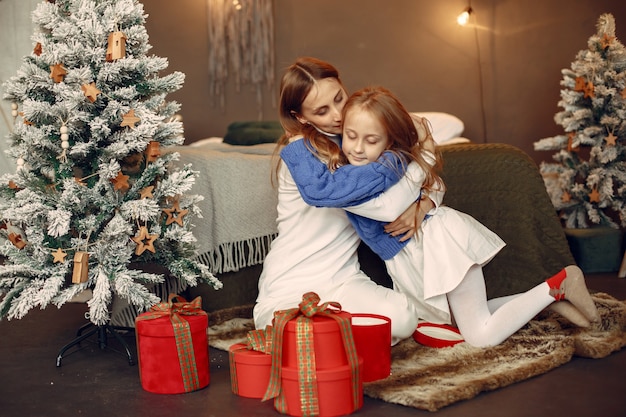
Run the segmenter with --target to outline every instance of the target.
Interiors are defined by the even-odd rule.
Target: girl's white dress
[[[432,209],[429,217],[423,223],[418,232],[418,237],[413,239],[393,258],[385,262],[389,273],[394,283],[394,289],[407,295],[415,303],[421,320],[439,323],[451,323],[450,311],[446,295],[461,282],[472,265],[486,265],[505,245],[502,239],[472,217],[460,211],[444,206]]]

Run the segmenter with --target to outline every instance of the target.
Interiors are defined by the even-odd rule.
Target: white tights
[[[474,346],[483,347],[497,345],[521,328],[540,312],[555,300],[549,293],[549,285],[544,282],[523,293],[510,296],[487,300],[485,282],[481,267],[476,265],[471,268],[458,286],[447,295],[451,311],[458,327],[466,342]]]

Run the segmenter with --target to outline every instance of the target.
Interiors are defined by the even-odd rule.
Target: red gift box
[[[329,417],[349,414],[362,407],[363,397],[361,371],[362,361],[357,355],[352,334],[351,315],[342,311],[338,303],[330,302],[319,305],[320,299],[316,293],[306,293],[298,308],[275,312],[272,333],[272,365],[269,384],[263,400],[274,398],[274,405],[277,411],[293,416],[314,416]]]
[[[231,388],[233,393],[246,398],[263,398],[269,384],[272,358],[271,355],[259,351],[248,349],[248,345],[241,343],[233,344],[229,349],[229,358],[231,382]]]
[[[348,365],[316,371],[317,387],[317,401],[319,405],[319,412],[313,415],[317,415],[321,417],[331,417],[347,415],[361,408],[363,399],[362,395],[358,396],[359,402],[354,405],[352,393],[353,387],[351,376],[351,369],[349,365]],[[312,415],[311,414],[303,414],[301,398],[299,394],[300,381],[297,368],[283,368],[282,370],[282,387],[285,392],[286,406],[289,415],[294,416]],[[362,393],[362,380],[359,380],[357,390]],[[359,366],[363,366],[363,359],[359,357]]]
[[[352,328],[354,340],[358,355],[363,358],[362,378],[364,382],[370,382],[388,377],[391,371],[391,322],[390,318],[381,315],[361,313],[363,314],[352,314]]]
[[[184,302],[173,302],[175,295],[170,295],[167,303],[160,303],[154,306],[147,312],[140,314],[135,321],[140,378],[143,389],[149,392],[164,394],[176,394],[194,391],[208,386],[210,379],[208,341],[207,335],[208,319],[206,312],[202,310],[200,296],[189,303],[179,297]]]

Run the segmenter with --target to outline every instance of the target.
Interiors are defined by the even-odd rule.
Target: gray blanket
[[[184,146],[173,148],[180,156],[179,165],[192,164],[193,170],[199,173],[192,192],[205,198],[199,205],[202,212],[202,218],[197,218],[193,230],[198,242],[200,260],[211,268],[212,272],[217,273],[236,271],[244,267],[262,263],[272,240],[276,233],[277,201],[277,194],[271,183],[271,155],[276,145],[271,144],[237,147],[221,143],[198,146]]]

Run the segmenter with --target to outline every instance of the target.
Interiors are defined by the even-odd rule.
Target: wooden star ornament
[[[54,82],[58,83],[63,81],[65,76],[67,73],[66,69],[61,65],[63,64],[56,64],[49,67],[51,71],[50,76],[54,81]]]
[[[594,86],[592,82],[590,80],[586,85],[584,91],[584,98],[593,98],[595,97]]]
[[[37,42],[34,48],[33,52],[36,56],[40,56],[42,52],[42,46],[40,42]]]
[[[561,201],[565,203],[570,202],[571,200],[571,196],[568,191],[564,191],[561,197]]]
[[[101,92],[96,86],[94,82],[93,82],[89,84],[85,84],[81,86],[81,89],[90,102],[93,103],[97,100],[98,95],[102,93]]]
[[[600,201],[600,195],[597,188],[594,188],[588,196],[589,196],[589,201],[599,203]]]
[[[624,88],[621,92],[621,97],[626,100],[626,88]]]
[[[153,196],[152,191],[154,190],[154,186],[148,186],[144,188],[143,188],[140,193],[140,199],[153,198]]]
[[[605,49],[609,47],[613,42],[613,41],[615,38],[615,36],[610,36],[606,33],[605,32],[601,40],[601,45],[603,49]]]
[[[120,125],[121,127],[125,127],[127,126],[133,129],[135,128],[135,124],[139,122],[140,118],[136,117],[133,109],[132,108],[129,112],[124,115],[123,116],[123,120]]]
[[[67,253],[62,250],[64,249],[59,248],[54,252],[52,254],[54,258],[53,263],[63,263],[65,260],[66,255],[67,257]]]
[[[188,214],[189,210],[180,208],[178,200],[175,200],[171,209],[162,209],[167,214],[166,225],[169,225],[175,222],[182,227],[183,225],[183,217]]]
[[[114,186],[114,190],[127,191],[130,187],[128,183],[128,181],[130,177],[128,175],[124,175],[120,170],[115,178],[110,179],[110,181],[113,185]]]
[[[607,145],[610,146],[615,146],[616,144],[616,140],[618,139],[613,133],[611,131],[605,139]]]
[[[143,252],[147,250],[153,253],[157,253],[154,247],[154,242],[159,235],[154,234],[150,234],[146,226],[142,226],[139,230],[138,234],[131,238],[137,245],[135,252],[137,256],[141,255]]]

